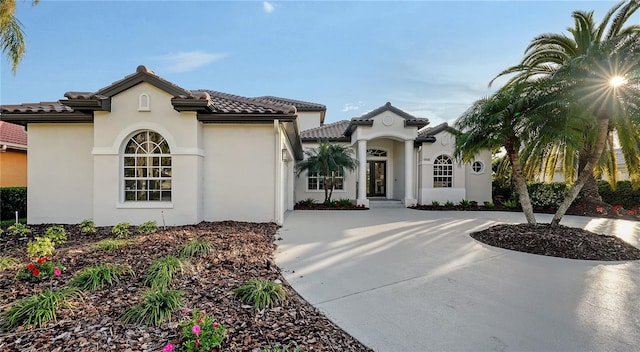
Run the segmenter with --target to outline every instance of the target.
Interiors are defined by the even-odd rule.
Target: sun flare
[[[615,76],[610,79],[609,84],[613,87],[619,87],[625,84],[627,81],[624,77],[620,76]]]

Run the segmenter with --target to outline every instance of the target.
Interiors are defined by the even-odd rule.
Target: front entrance
[[[366,189],[366,193],[367,197],[386,197],[386,161],[368,161],[367,173],[366,177],[367,179]]]

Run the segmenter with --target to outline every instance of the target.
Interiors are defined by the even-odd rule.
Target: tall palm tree
[[[613,76],[623,76],[629,81],[637,71],[640,25],[624,26],[630,17],[639,9],[640,3],[635,0],[617,3],[604,17],[600,24],[596,25],[593,19],[593,12],[574,11],[573,16],[576,27],[568,29],[572,37],[561,34],[544,34],[537,37],[530,44],[521,63],[500,73],[499,76],[517,73],[509,82],[533,82],[537,80],[550,78],[554,79],[559,87],[554,93],[558,100],[564,102],[575,117],[590,122],[584,124],[582,145],[568,153],[566,163],[572,158],[580,168],[575,182],[552,220],[552,225],[557,225],[568,208],[587,181],[594,185],[593,174],[594,168],[602,157],[607,141],[611,140],[610,134],[614,129],[620,132],[634,104],[629,91],[635,84],[630,82],[620,89],[613,88],[608,83]],[[632,162],[637,161],[639,149],[632,147],[624,152]],[[612,124],[617,123],[622,125],[617,127]],[[632,104],[626,107],[620,104]]]
[[[483,149],[496,149],[503,146],[512,168],[512,174],[527,223],[536,225],[536,221],[528,192],[519,154],[523,146],[532,141],[551,138],[563,123],[562,119],[545,119],[546,115],[562,108],[553,102],[545,100],[549,95],[539,94],[553,88],[542,81],[537,86],[512,84],[507,85],[491,96],[477,101],[457,120],[455,126],[458,131],[454,155],[464,161],[469,161]],[[564,135],[568,143],[572,143],[571,134],[565,133]],[[561,116],[561,112],[557,111],[556,115]]]
[[[16,1],[14,0],[0,0],[0,43],[2,47],[2,51],[8,58],[11,63],[13,73],[16,73],[18,65],[22,59],[26,51],[23,28],[19,20],[15,17]],[[32,5],[35,6],[40,0],[32,0]]]
[[[356,168],[356,162],[351,153],[350,149],[343,145],[331,143],[327,141],[321,141],[319,147],[305,151],[305,159],[296,165],[297,175],[299,176],[304,170],[311,174],[318,174],[322,177],[325,194],[324,204],[330,204],[332,193],[335,187],[337,177],[343,177],[346,169],[352,171]]]

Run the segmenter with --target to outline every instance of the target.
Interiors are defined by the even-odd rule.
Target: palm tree
[[[325,194],[324,204],[330,204],[332,193],[335,187],[336,177],[344,176],[346,170],[353,171],[356,166],[356,162],[352,155],[350,150],[345,146],[338,144],[330,143],[326,141],[321,141],[319,147],[305,151],[305,159],[296,165],[297,175],[299,176],[304,170],[309,174],[318,174],[322,177]]]
[[[624,121],[638,121],[628,118],[637,108],[631,89],[637,88],[634,82],[639,65],[640,25],[625,26],[626,21],[639,9],[640,3],[634,0],[616,4],[607,14],[600,24],[596,26],[592,12],[574,11],[573,16],[576,26],[567,30],[572,34],[572,38],[562,34],[544,34],[537,37],[531,42],[521,63],[502,72],[499,76],[514,73],[518,74],[510,82],[528,83],[543,79],[553,79],[559,88],[554,92],[559,102],[563,102],[576,118],[587,122],[583,129],[584,143],[578,148],[572,150],[568,158],[575,157],[579,170],[576,180],[552,220],[552,225],[557,225],[568,208],[587,181],[591,180],[594,185],[593,176],[594,168],[602,156],[612,131],[617,128],[611,124],[618,122],[624,125]],[[624,87],[616,88],[610,86],[609,82],[615,76],[624,77],[628,82]],[[633,147],[625,151],[630,160],[638,160],[638,149]]]
[[[21,61],[26,51],[23,28],[19,20],[15,17],[16,1],[14,0],[2,0],[0,3],[0,39],[3,53],[6,54],[12,65],[12,70],[15,75],[19,62]],[[40,0],[32,0],[32,5],[35,6]]]
[[[455,125],[457,130],[455,156],[465,161],[469,161],[483,149],[496,149],[502,147],[506,150],[506,154],[512,167],[512,177],[516,185],[524,215],[528,223],[535,225],[536,221],[528,192],[519,154],[523,145],[533,140],[548,138],[559,128],[558,124],[562,123],[561,119],[548,120],[545,115],[560,108],[554,104],[545,100],[548,95],[540,94],[550,88],[541,82],[539,86],[526,85],[510,84],[504,87],[491,96],[477,101],[457,120]],[[571,142],[569,138],[570,134],[566,134],[567,140]]]

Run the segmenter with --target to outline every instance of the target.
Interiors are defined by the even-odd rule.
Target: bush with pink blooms
[[[54,263],[50,261],[47,257],[41,257],[34,262],[31,262],[27,265],[19,269],[18,273],[16,274],[16,278],[20,280],[31,281],[37,281],[53,276],[60,276],[62,272],[63,268],[59,263]]]
[[[208,316],[205,311],[201,311],[196,308],[192,309],[185,309],[183,319],[179,324],[182,334],[182,339],[178,351],[209,351],[219,346],[226,336],[227,332],[226,327],[216,322],[214,317]],[[172,352],[176,347],[170,343],[163,347],[163,352]]]

